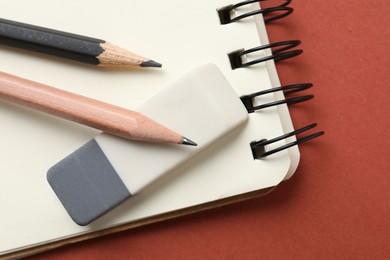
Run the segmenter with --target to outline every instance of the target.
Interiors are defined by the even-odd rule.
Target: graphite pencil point
[[[182,142],[182,144],[186,145],[197,146],[197,143],[196,143],[191,140],[187,138],[183,137]]]
[[[162,66],[162,64],[152,60],[148,60],[148,61],[143,62],[139,65],[142,67],[156,67],[161,68]]]

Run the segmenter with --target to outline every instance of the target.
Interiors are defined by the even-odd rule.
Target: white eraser
[[[51,168],[48,172],[48,181],[73,220],[80,225],[86,225],[116,206],[129,197],[137,193],[150,183],[182,163],[243,122],[248,118],[248,114],[240,99],[218,68],[212,64],[207,64],[191,71],[156,95],[136,110],[169,128],[187,137],[196,142],[198,146],[191,146],[133,141],[102,133]]]

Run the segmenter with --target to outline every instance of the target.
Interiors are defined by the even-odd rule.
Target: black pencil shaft
[[[22,23],[3,19],[0,18],[0,44],[11,46],[34,51],[70,59],[91,64],[98,64],[100,63],[97,57],[99,55],[104,51],[100,44],[106,42],[103,40],[64,32],[42,27]]]

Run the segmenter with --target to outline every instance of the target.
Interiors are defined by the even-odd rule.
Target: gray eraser
[[[72,219],[79,225],[85,226],[108,211],[112,209],[131,196],[129,191],[124,184],[116,172],[100,147],[94,139],[87,143],[52,167],[48,170],[47,179],[52,188]]]

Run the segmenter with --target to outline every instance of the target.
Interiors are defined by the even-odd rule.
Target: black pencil
[[[113,67],[120,66],[161,67],[161,64],[150,59],[143,57],[103,40],[84,36],[60,31],[28,24],[8,20],[0,18],[0,44],[11,46],[47,54],[96,65]]]

